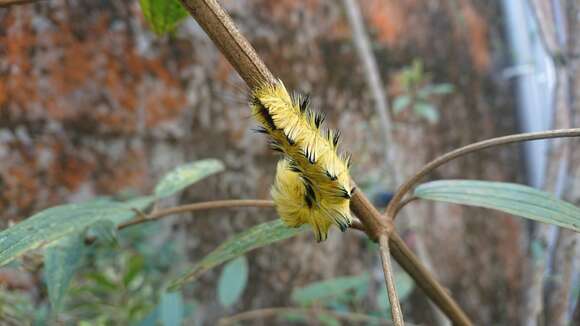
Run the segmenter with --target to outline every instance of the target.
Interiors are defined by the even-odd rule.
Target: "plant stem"
[[[251,45],[241,34],[229,16],[216,0],[181,0],[181,2],[204,30],[221,52],[228,60],[251,89],[266,83],[274,83],[276,80],[270,71],[259,57]]]
[[[412,277],[415,282],[423,291],[451,321],[455,325],[472,325],[471,321],[449,294],[448,290],[442,287],[439,283],[413,253],[409,247],[405,243],[396,232],[392,232],[389,238],[389,248],[391,253],[395,259],[406,272]]]
[[[144,217],[136,218],[120,224],[118,227],[119,230],[138,224],[158,220],[167,216],[180,213],[220,208],[247,207],[274,207],[274,203],[270,200],[218,200],[214,201],[211,201],[189,204],[152,212]]]
[[[274,202],[270,200],[247,199],[249,200],[222,200],[210,201],[188,204],[152,212],[152,213],[146,215],[142,213],[135,218],[118,225],[118,230],[133,226],[158,220],[176,214],[205,210],[227,208],[250,207],[270,208],[274,206]],[[358,230],[367,233],[366,228],[359,219],[354,218],[350,228]],[[95,240],[93,239],[88,239],[89,243]]]
[[[509,144],[526,141],[555,138],[576,137],[580,136],[580,128],[572,128],[570,129],[563,129],[539,132],[525,133],[505,136],[486,140],[471,144],[457,149],[438,157],[427,164],[423,168],[404,183],[397,191],[387,207],[385,214],[387,217],[394,220],[399,206],[405,195],[411,191],[418,183],[422,179],[431,172],[440,166],[450,161],[462,156],[488,148]]]
[[[40,1],[42,0],[0,0],[0,7],[8,7],[14,5],[19,5],[36,2]]]
[[[117,228],[119,230],[136,225],[158,220],[174,214],[203,210],[223,208],[246,207],[274,207],[273,201],[267,200],[257,200],[254,199],[250,200],[221,200],[202,202],[184,205],[161,210],[152,212],[146,215],[139,212],[135,218],[118,225]],[[93,243],[96,239],[93,235],[85,238],[85,244],[89,245]],[[361,226],[359,220],[359,227],[363,227]],[[364,232],[364,228],[360,230]]]
[[[389,242],[389,238],[387,234],[384,234],[379,237],[379,245],[386,286],[391,309],[392,318],[395,326],[403,326],[404,324],[403,316],[401,307],[399,301],[395,286],[395,284],[390,256]]]

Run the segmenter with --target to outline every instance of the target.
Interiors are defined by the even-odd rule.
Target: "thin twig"
[[[135,218],[120,224],[117,227],[118,231],[128,227],[154,221],[176,214],[195,211],[222,208],[247,207],[273,207],[274,203],[270,200],[260,200],[253,199],[249,200],[220,200],[203,202],[184,205],[156,211],[148,214],[138,213]],[[90,245],[97,239],[93,236],[85,237],[85,244]]]
[[[274,83],[276,80],[247,40],[241,34],[229,16],[216,0],[181,0],[181,2],[204,30],[244,80],[251,89],[266,83]]]
[[[559,138],[576,137],[580,136],[580,128],[573,128],[571,129],[565,129],[537,132],[517,134],[494,138],[471,144],[457,149],[438,157],[427,164],[423,168],[404,183],[397,191],[387,207],[385,215],[394,220],[396,217],[397,208],[406,194],[410,192],[418,183],[422,179],[435,169],[448,162],[462,156],[488,148],[525,141],[544,139]]]
[[[119,230],[135,225],[158,220],[170,215],[188,212],[221,208],[246,207],[273,207],[274,203],[270,200],[258,200],[252,199],[250,200],[220,200],[203,202],[184,205],[161,210],[153,212],[143,217],[139,217],[120,224],[118,227]]]
[[[384,234],[379,237],[379,243],[382,265],[384,273],[385,281],[387,287],[387,291],[390,304],[393,321],[395,326],[404,326],[404,321],[402,311],[396,290],[391,261],[390,256],[389,242],[389,238],[387,234]]]
[[[402,183],[402,174],[403,169],[397,157],[399,153],[398,144],[395,140],[392,121],[388,104],[389,102],[379,70],[376,58],[371,47],[371,42],[366,31],[358,2],[357,0],[343,0],[347,18],[351,26],[353,41],[364,70],[364,74],[366,81],[374,100],[374,107],[378,114],[380,126],[384,135],[384,154],[385,160],[383,164],[389,176],[387,186],[391,190]],[[438,325],[442,326],[450,324],[447,319],[435,305],[431,303],[430,306],[433,310]],[[423,263],[434,273],[430,263],[431,259],[425,250],[416,250],[416,253]],[[419,236],[416,239],[416,248],[420,248],[425,247],[423,237]],[[400,205],[400,209],[409,202],[405,202]],[[406,224],[412,223],[412,219],[408,219]],[[411,198],[412,201],[417,198]]]
[[[270,200],[247,199],[249,200],[222,200],[210,201],[188,204],[152,212],[152,213],[144,216],[142,212],[135,218],[126,222],[119,224],[118,229],[119,230],[132,226],[144,223],[155,221],[176,214],[205,210],[227,208],[250,207],[270,208],[274,206],[274,202]],[[350,228],[366,233],[366,228],[359,219],[354,218]]]
[[[403,208],[408,204],[414,201],[419,199],[419,198],[415,196],[412,196],[408,197],[401,202],[400,202],[395,211],[395,215],[397,215],[399,211]]]
[[[235,325],[237,323],[247,320],[261,319],[286,314],[296,314],[307,315],[312,318],[316,318],[322,315],[326,315],[352,323],[365,323],[374,324],[379,323],[382,325],[392,325],[388,320],[381,318],[358,313],[346,312],[338,312],[331,310],[319,308],[303,308],[281,307],[275,307],[273,308],[266,308],[247,311],[229,317],[225,317],[219,320],[218,325],[221,326]]]
[[[472,325],[472,323],[456,302],[451,297],[448,290],[443,287],[431,274],[421,262],[417,258],[399,235],[394,231],[389,238],[389,247],[391,254],[399,264],[413,279],[417,285],[443,312],[450,320],[455,325]]]
[[[3,7],[9,7],[15,5],[20,5],[25,4],[42,1],[43,0],[0,0],[0,8]]]

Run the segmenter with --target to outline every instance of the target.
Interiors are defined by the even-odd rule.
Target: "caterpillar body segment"
[[[258,131],[271,136],[271,148],[284,154],[284,158],[278,164],[275,184],[272,189],[272,195],[278,212],[285,224],[295,227],[307,223],[312,226],[318,241],[326,239],[328,230],[333,223],[344,231],[352,222],[349,207],[349,201],[352,194],[350,177],[348,170],[350,160],[349,156],[339,156],[337,150],[340,134],[331,130],[323,130],[324,115],[312,111],[309,107],[309,97],[291,97],[282,83],[282,81],[275,84],[265,85],[254,90],[252,94],[251,105],[253,115],[262,126]]]

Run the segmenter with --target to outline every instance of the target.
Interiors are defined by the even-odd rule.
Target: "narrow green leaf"
[[[51,305],[51,312],[54,317],[61,307],[63,298],[78,267],[85,249],[83,233],[78,233],[60,240],[60,241],[46,250],[44,254],[44,270],[45,280],[47,287],[49,300]]]
[[[145,263],[145,259],[140,255],[133,255],[129,260],[127,270],[123,276],[123,283],[125,287],[129,287],[131,283],[144,269]]]
[[[144,318],[139,322],[136,324],[139,326],[158,326],[157,320],[158,321],[159,320],[160,310],[160,306],[158,305]]]
[[[157,197],[168,197],[178,192],[200,180],[208,176],[221,171],[224,169],[223,163],[218,160],[212,159],[206,159],[180,166],[175,169],[164,176],[155,188],[154,192]]]
[[[424,118],[425,119],[432,124],[433,124],[439,121],[439,113],[436,107],[426,102],[417,102],[414,106],[414,110],[417,115]]]
[[[432,85],[429,89],[431,94],[443,95],[452,93],[454,90],[454,86],[453,84],[445,83],[440,83],[442,84],[438,84]]]
[[[580,209],[570,203],[560,200],[545,192],[527,186],[511,183],[465,180],[441,180],[420,185],[415,191],[415,196],[426,199],[494,209],[543,223],[553,224],[565,228],[580,232]]]
[[[115,246],[118,245],[118,234],[117,229],[114,222],[110,220],[101,220],[90,225],[86,233],[90,237],[94,237],[100,242]]]
[[[368,284],[369,280],[369,275],[366,273],[355,276],[340,277],[312,283],[304,287],[294,289],[291,297],[293,301],[302,305],[309,305],[316,302],[319,302],[342,295],[351,290],[355,290]]]
[[[321,325],[328,326],[340,326],[341,324],[339,320],[335,317],[331,315],[323,313],[320,313],[317,317],[321,324]]]
[[[397,97],[396,97],[393,104],[393,111],[396,115],[397,114],[401,112],[410,105],[411,101],[411,97],[406,95],[402,95]]]
[[[70,234],[82,232],[89,226],[100,220],[111,220],[118,223],[132,218],[136,213],[131,208],[140,208],[148,201],[141,201],[137,204],[130,204],[98,201],[78,204],[71,204],[53,207],[40,212],[25,220],[11,227],[0,232],[0,267],[27,251],[48,245]]]
[[[236,303],[241,296],[246,286],[248,278],[248,263],[245,256],[241,256],[227,263],[224,268],[220,276],[218,283],[218,297],[219,301],[224,307],[228,307]]]
[[[280,219],[255,226],[239,234],[223,243],[194,266],[192,270],[172,282],[169,287],[170,292],[182,287],[186,282],[192,281],[207,271],[227,261],[242,255],[253,250],[294,236],[306,230],[305,226],[298,228],[287,228]]]
[[[183,301],[182,294],[178,292],[174,292],[170,293],[163,293],[161,296],[161,301],[159,307],[159,317],[162,326],[181,326],[183,321]]]
[[[105,289],[106,289],[114,291],[119,289],[119,286],[114,279],[111,279],[106,273],[97,271],[95,272],[89,273],[85,275],[87,278],[93,281],[97,284],[101,291]]]
[[[173,31],[179,22],[188,15],[188,13],[178,0],[139,0],[141,9],[146,20],[157,35],[161,35]]]

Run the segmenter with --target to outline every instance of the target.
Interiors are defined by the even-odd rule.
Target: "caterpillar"
[[[352,222],[349,205],[353,190],[349,173],[351,156],[346,154],[338,155],[338,148],[340,133],[324,127],[325,115],[310,108],[310,100],[308,96],[290,96],[283,83],[279,81],[272,84],[266,84],[253,90],[251,94],[250,104],[253,116],[262,125],[255,131],[269,135],[271,149],[282,153],[283,157],[278,163],[275,180],[271,193],[277,212],[284,223],[291,228],[310,223],[318,242],[326,240],[329,228],[334,224],[344,232]]]

